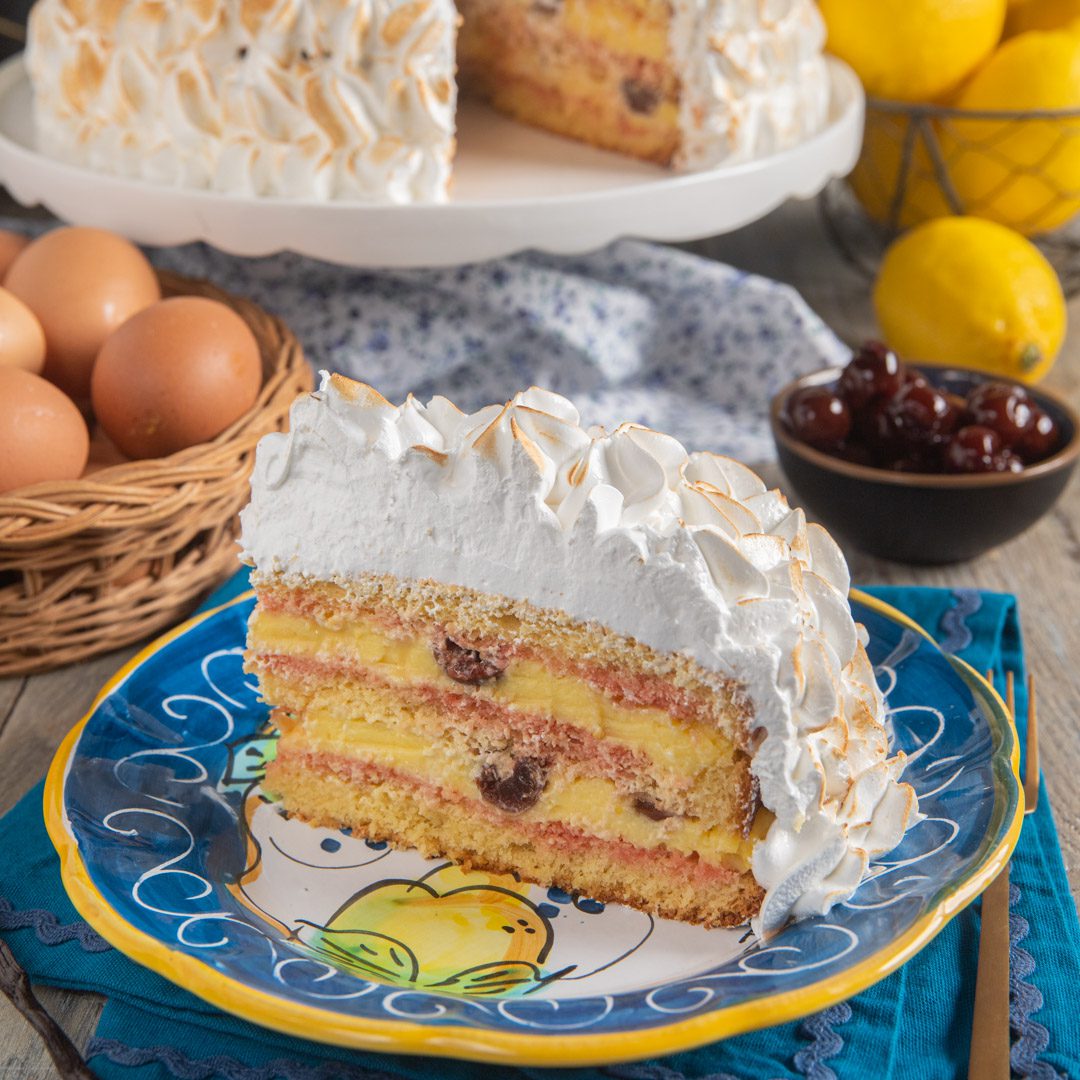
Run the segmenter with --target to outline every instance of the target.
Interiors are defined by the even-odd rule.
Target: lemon
[[[1052,267],[1030,241],[1001,225],[977,218],[952,216],[928,222],[901,236],[887,249],[874,288],[874,306],[884,338],[900,355],[916,360],[976,368],[1031,383],[1037,381],[1050,369],[1061,347],[1066,327],[1066,308],[1061,286]]]
[[[818,0],[828,31],[827,48],[854,68],[870,95],[911,102],[931,101],[953,89],[992,51],[999,39],[1004,23],[1006,0]]]
[[[1006,16],[1004,36],[1009,38],[1031,30],[1073,29],[1072,25],[1080,16],[1080,0],[1018,0],[1018,2],[1010,2]]]
[[[1000,222],[1029,235],[1056,228],[1080,212],[1080,121],[1057,117],[1023,120],[953,120],[942,130],[942,150],[949,164],[950,178],[966,212]],[[956,107],[972,110],[1051,110],[1080,108],[1080,35],[1065,31],[1029,31],[1005,42],[973,76],[956,98]]]
[[[874,220],[894,227],[907,228],[932,218],[953,213],[937,180],[930,155],[927,150],[924,129],[912,129],[912,121],[904,114],[869,110],[866,120],[860,156],[847,181],[865,210]],[[906,145],[910,148],[906,173],[904,167]]]

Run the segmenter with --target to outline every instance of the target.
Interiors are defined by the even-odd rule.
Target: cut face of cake
[[[259,599],[249,627],[247,661],[282,733],[265,782],[290,813],[462,863],[708,926],[753,922],[762,934],[852,895],[873,856],[894,847],[918,814],[913,790],[899,780],[904,758],[889,756],[881,697],[846,599],[849,572],[830,536],[733,459],[686,451],[675,439],[637,425],[586,431],[569,401],[537,388],[468,416],[442,398],[393,406],[367,386],[331,375],[293,407],[290,433],[266,436],[260,444],[241,539]]]
[[[454,154],[458,86],[515,118],[608,149],[685,169],[701,169],[775,152],[817,131],[825,123],[829,98],[822,20],[811,0],[458,0],[331,0],[38,0],[31,12],[27,51],[38,145],[46,154],[108,173],[238,194],[404,203],[440,201],[448,196]]]
[[[482,97],[513,118],[605,148],[690,171],[762,156],[791,145],[817,131],[826,120],[829,97],[828,79],[822,53],[826,32],[815,4],[804,0],[456,0],[462,19],[457,52],[462,91]]]

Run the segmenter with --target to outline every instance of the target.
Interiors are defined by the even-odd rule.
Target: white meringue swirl
[[[360,199],[396,203],[445,200],[454,149],[455,114],[454,45],[457,16],[451,0],[206,0],[196,3],[167,0],[38,0],[31,12],[26,56],[34,91],[35,123],[39,148],[50,155],[98,170],[173,185],[214,189],[238,195]]]
[[[827,120],[830,95],[828,73],[823,54],[826,33],[823,20],[813,0],[672,0],[671,50],[681,82],[680,121],[683,139],[675,163],[684,170],[699,170],[764,156],[789,147],[820,130]]]
[[[775,817],[753,854],[753,873],[767,893],[754,929],[768,935],[790,918],[823,913],[855,890],[873,857],[894,847],[918,816],[914,791],[900,780],[904,756],[890,757],[881,696],[846,599],[849,570],[833,539],[742,464],[710,453],[689,453],[672,437],[633,424],[585,431],[571,402],[536,387],[468,416],[439,396],[425,405],[410,397],[396,408],[366,385],[324,373],[320,391],[298,399],[291,411],[291,433],[268,435],[259,443],[250,503],[241,514],[243,557],[258,570],[327,580],[383,572],[409,579],[433,579],[551,607],[641,641],[657,650],[686,652],[706,669],[743,684],[754,715],[753,764],[762,802]]]

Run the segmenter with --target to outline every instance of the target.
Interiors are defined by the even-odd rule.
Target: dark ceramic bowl
[[[797,440],[782,421],[790,394],[802,387],[836,383],[842,369],[830,368],[811,374],[786,385],[771,402],[771,426],[781,466],[800,502],[827,527],[868,554],[911,563],[940,564],[970,559],[1022,533],[1046,513],[1064,490],[1080,456],[1080,418],[1075,410],[1060,398],[1043,389],[1027,387],[1028,393],[1060,426],[1062,441],[1054,455],[1019,472],[963,475],[902,473],[850,463],[816,450]],[[936,386],[964,396],[977,383],[996,377],[974,371],[925,365],[916,365]]]

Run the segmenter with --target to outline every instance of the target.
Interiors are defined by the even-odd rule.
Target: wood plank
[[[57,1074],[43,1043],[27,1022],[4,997],[0,994],[0,1076],[5,1080],[52,1080]],[[35,994],[46,1009],[60,1024],[72,1039],[78,1049],[83,1051],[97,1023],[105,998],[95,994],[79,994],[54,988],[34,987]]]
[[[0,718],[9,712],[6,723],[0,725],[0,813],[6,812],[41,777],[64,735],[87,710],[99,688],[141,646],[130,646],[90,661],[29,678],[0,680]],[[7,1080],[52,1080],[57,1072],[36,1034],[5,998],[0,997],[0,1076]],[[34,989],[45,1008],[58,1020],[78,1047],[83,1048],[93,1032],[104,1001],[99,995],[76,993],[60,989],[39,986]]]
[[[0,680],[0,717],[4,717],[4,696],[11,697],[13,705],[5,723],[0,726],[0,814],[10,808],[43,774],[62,738],[86,711],[100,687],[141,646],[129,646],[82,664],[70,666],[22,680],[12,679]]]
[[[27,678],[7,678],[0,681],[0,734],[3,731],[27,685]]]

